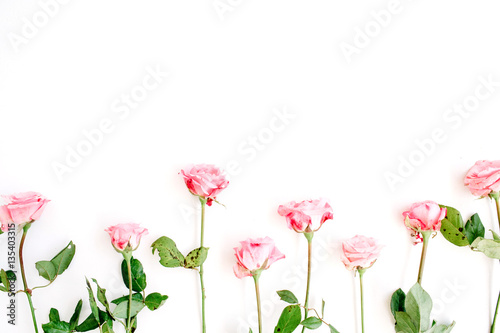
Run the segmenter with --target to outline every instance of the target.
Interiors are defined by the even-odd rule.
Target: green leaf
[[[405,306],[405,302],[406,296],[402,289],[397,289],[393,294],[391,298],[391,311],[395,319],[396,313],[397,312],[406,312]]]
[[[69,266],[75,254],[76,248],[73,242],[71,240],[70,243],[54,257],[51,261],[52,263],[55,267],[56,272],[56,276],[62,274]]]
[[[82,323],[75,328],[76,331],[79,332],[85,332],[93,330],[99,327],[99,325],[95,318],[93,314],[90,314]]]
[[[299,325],[301,321],[301,311],[299,305],[288,305],[283,311],[280,317],[277,325],[274,331],[276,333],[290,333],[294,331]]]
[[[98,324],[99,327],[101,323],[99,317],[99,309],[97,305],[97,303],[94,296],[92,288],[87,278],[86,277],[87,288],[89,296],[89,301],[91,309],[92,314],[94,317]]]
[[[495,240],[491,239],[486,239],[482,237],[478,237],[471,245],[471,249],[482,252],[487,256],[494,259],[500,259],[500,241]]]
[[[465,226],[464,233],[468,240],[469,244],[472,244],[476,238],[480,237],[484,237],[485,234],[485,230],[484,226],[481,221],[478,214],[474,214],[469,220]]]
[[[52,322],[60,322],[60,316],[58,310],[54,308],[51,308],[49,314],[49,320]]]
[[[449,221],[452,225],[456,227],[457,229],[464,228],[464,222],[462,217],[459,211],[456,209],[452,207],[443,205],[440,205],[441,208],[445,208],[447,209],[447,213],[445,217],[445,219]]]
[[[448,220],[447,219],[443,219],[441,223],[441,227],[440,231],[441,233],[444,237],[446,239],[453,244],[457,246],[465,246],[469,245],[468,238],[464,235],[463,230],[464,230],[462,227],[458,228],[454,225]]]
[[[102,327],[102,332],[105,333],[114,333],[113,328],[112,330],[112,326],[110,326],[110,323],[109,325],[107,321]]]
[[[322,322],[319,318],[315,317],[309,317],[300,323],[300,324],[309,329],[312,330],[319,328],[322,324]]]
[[[70,320],[69,325],[70,330],[73,331],[77,327],[80,315],[82,308],[83,303],[81,299],[80,299],[76,306],[73,314]]]
[[[421,287],[419,283],[416,283],[409,291],[406,297],[405,303],[406,313],[409,315],[417,330],[425,331],[429,329],[430,323],[430,315],[432,308],[432,302],[431,298],[427,292]]]
[[[109,314],[111,315],[111,310],[110,312],[109,304],[106,297],[105,292],[106,294],[106,289],[101,288],[96,279],[92,278],[93,282],[97,285],[97,298],[99,302],[103,305],[108,313]]]
[[[6,272],[8,280],[15,281],[17,280],[16,274],[11,270],[10,270],[6,271]]]
[[[321,314],[322,312],[321,318],[324,318],[325,301],[322,299],[322,307]]]
[[[127,301],[121,302],[115,309],[113,313],[113,315],[117,318],[127,319],[128,303],[128,299]],[[136,316],[145,306],[146,305],[142,302],[132,300],[131,305],[131,316]]]
[[[6,290],[3,291],[9,291],[10,289],[10,283],[7,274],[7,272],[2,269],[0,271],[0,280],[3,285],[4,285]]]
[[[425,333],[449,333],[454,328],[455,324],[455,322],[453,322],[453,323],[447,326],[445,325],[440,325],[434,326],[429,330]]]
[[[57,276],[56,272],[56,268],[52,262],[50,261],[38,261],[40,262],[36,262],[35,266],[38,271],[40,276],[51,282],[54,281]]]
[[[157,249],[160,257],[160,264],[166,267],[179,267],[184,266],[185,259],[181,252],[178,250],[174,241],[167,237],[163,236],[157,240],[151,245],[153,254],[154,254]]]
[[[163,305],[168,298],[168,296],[164,295],[159,294],[161,293],[152,293],[147,296],[145,300],[145,304],[148,308],[149,310],[153,311],[157,309]]]
[[[139,260],[131,257],[131,262],[132,286],[132,290],[137,292],[141,292],[146,288],[147,284],[146,279],[146,275],[143,270],[143,266]],[[121,266],[123,282],[128,289],[129,287],[129,283],[127,263],[124,259]]]
[[[396,317],[396,323],[395,327],[396,333],[418,333],[420,332],[416,329],[414,324],[412,320],[408,314],[404,312],[396,312],[395,319]]]
[[[71,332],[71,331],[67,322],[62,322],[58,321],[60,322],[51,322],[42,325],[42,328],[45,333],[67,333]]]
[[[249,333],[253,333],[252,329],[250,327],[249,329]]]
[[[500,242],[500,235],[499,235],[494,231],[490,229],[489,231],[492,233],[494,241],[495,240],[499,240]]]
[[[287,290],[279,290],[281,291],[277,291],[277,293],[280,297],[280,299],[286,302],[291,304],[295,304],[299,303],[298,299],[297,298],[291,291]]]
[[[125,301],[128,301],[129,297],[130,296],[126,295],[111,301],[111,303],[118,305],[119,304]],[[138,293],[134,293],[132,296],[132,300],[135,300],[141,302],[143,301],[143,297],[142,294]]]
[[[207,257],[208,253],[208,248],[204,247],[200,247],[191,251],[186,257],[184,267],[190,269],[201,266],[205,261]]]
[[[330,333],[340,333],[339,331],[334,328],[330,323],[328,326],[330,329]]]

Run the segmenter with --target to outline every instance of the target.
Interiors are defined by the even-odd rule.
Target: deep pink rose
[[[498,192],[500,189],[500,161],[489,161],[483,160],[481,161],[477,161],[475,164],[467,173],[464,180],[465,185],[468,187],[472,194],[481,197],[489,195],[492,192]]]
[[[5,232],[8,228],[9,223],[21,224],[33,221],[38,219],[44,210],[46,205],[50,201],[37,192],[24,192],[17,194],[2,196],[3,203],[0,207],[0,216],[1,230]]]
[[[273,240],[268,237],[263,238],[249,239],[241,242],[241,248],[234,248],[237,261],[233,269],[235,275],[240,279],[247,276],[252,276],[252,274],[269,268],[271,264],[286,257],[276,248]]]
[[[316,231],[321,227],[324,222],[333,218],[333,210],[329,203],[324,199],[317,200],[308,200],[297,203],[294,201],[288,203],[284,205],[280,205],[277,212],[282,216],[286,217],[287,223],[289,228],[298,232],[305,232],[308,227],[307,232]]]
[[[108,227],[105,231],[110,235],[112,244],[116,250],[121,252],[127,248],[128,244],[133,251],[138,247],[142,236],[148,235],[148,230],[135,223],[126,223]]]
[[[384,247],[377,242],[374,238],[357,235],[356,236],[342,243],[342,250],[341,259],[348,270],[363,269],[371,267],[378,258],[381,250]]]
[[[186,185],[191,193],[200,197],[207,199],[207,204],[210,206],[212,202],[221,191],[226,188],[229,182],[226,178],[226,175],[224,171],[212,165],[204,164],[200,164],[192,166],[180,171],[184,179]]]
[[[441,222],[445,217],[447,213],[446,208],[442,208],[436,203],[432,201],[425,201],[423,202],[415,203],[411,206],[409,210],[404,212],[403,215],[405,218],[405,223],[408,228],[418,233],[421,231],[439,231],[441,227]]]

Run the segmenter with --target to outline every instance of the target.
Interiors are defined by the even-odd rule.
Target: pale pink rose
[[[5,232],[8,228],[9,223],[21,224],[33,221],[39,219],[47,204],[50,201],[37,192],[24,192],[17,194],[2,196],[2,201],[3,203],[0,207],[0,216],[1,230]]]
[[[403,216],[405,217],[405,223],[408,228],[416,232],[425,231],[439,231],[441,227],[441,222],[445,217],[447,213],[446,208],[442,208],[436,203],[432,201],[423,201],[425,202],[414,203],[408,211],[403,212]]]
[[[483,160],[481,161],[477,161],[475,164],[467,173],[464,180],[464,183],[469,189],[473,195],[483,197],[488,195],[492,192],[498,192],[500,189],[500,161],[489,161]]]
[[[251,276],[258,271],[267,270],[270,266],[272,264],[278,260],[285,258],[285,257],[276,247],[273,240],[268,237],[263,238],[249,239],[241,242],[241,248],[234,248],[237,261],[233,269],[235,275],[240,279],[247,276]]]
[[[229,182],[226,178],[225,172],[213,165],[203,164],[198,164],[184,169],[180,172],[184,179],[186,185],[191,193],[200,197],[207,199],[207,204],[210,206],[212,202],[221,191],[226,188]]]
[[[109,227],[105,231],[110,235],[112,244],[116,250],[120,252],[124,250],[129,246],[134,251],[139,245],[142,236],[148,235],[148,230],[135,223],[125,223]]]
[[[325,221],[333,219],[333,210],[329,203],[324,199],[317,200],[307,200],[297,203],[293,201],[278,207],[278,213],[282,216],[286,217],[287,223],[289,228],[298,232],[306,232],[317,231]]]
[[[371,267],[378,258],[381,250],[384,247],[377,242],[374,238],[357,235],[356,236],[342,243],[342,250],[341,259],[348,270],[363,269]]]

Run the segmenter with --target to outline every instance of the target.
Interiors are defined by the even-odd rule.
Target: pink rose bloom
[[[498,192],[500,189],[500,161],[487,161],[483,160],[481,161],[477,161],[475,164],[467,173],[464,180],[464,183],[469,189],[473,195],[483,197],[488,195],[492,192]]]
[[[268,237],[263,238],[249,239],[241,242],[241,248],[234,248],[237,261],[233,269],[235,275],[240,279],[247,276],[251,276],[258,271],[267,270],[270,266],[272,264],[278,260],[285,258],[285,256],[276,248],[273,240]]]
[[[329,203],[324,199],[320,199],[318,200],[308,200],[297,203],[294,201],[288,203],[284,205],[280,205],[278,209],[279,214],[286,217],[287,223],[289,228],[299,233],[317,231],[325,221],[333,219],[333,210]]]
[[[442,208],[436,203],[432,201],[425,201],[423,202],[415,203],[411,206],[409,210],[404,212],[403,215],[405,218],[405,223],[408,228],[416,232],[425,231],[439,231],[441,227],[441,222],[445,217],[447,213],[446,208]]]
[[[186,185],[191,193],[200,197],[207,199],[207,204],[210,206],[212,202],[221,191],[226,188],[229,182],[226,178],[224,171],[212,165],[204,164],[200,164],[192,166],[180,171],[184,179]]]
[[[17,224],[17,225],[33,221],[39,219],[47,204],[50,201],[37,192],[24,192],[16,194],[4,196],[1,196],[3,203],[0,207],[0,216],[1,230],[4,232],[8,230],[8,224],[13,223]]]
[[[125,250],[129,246],[134,251],[139,245],[142,236],[148,235],[148,230],[135,223],[126,223],[108,227],[105,231],[110,235],[112,244],[117,251],[121,252]]]
[[[363,269],[371,267],[378,258],[381,250],[384,247],[377,242],[374,238],[357,235],[356,236],[342,243],[342,250],[341,259],[348,270]]]

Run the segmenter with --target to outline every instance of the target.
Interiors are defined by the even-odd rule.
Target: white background
[[[476,200],[462,184],[464,173],[479,159],[500,159],[498,143],[500,77],[499,2],[491,0],[465,1],[313,1],[220,0],[218,11],[210,1],[61,1],[48,17],[37,1],[2,0],[0,6],[0,182],[2,195],[35,189],[52,200],[41,219],[30,229],[25,250],[30,287],[44,283],[34,268],[35,261],[50,259],[72,239],[78,247],[72,266],[48,288],[33,292],[39,323],[47,323],[49,307],[57,307],[66,321],[80,298],[85,301],[82,319],[89,314],[84,276],[96,278],[112,300],[126,293],[118,274],[120,257],[112,248],[104,228],[120,222],[139,222],[150,231],[135,256],[143,262],[148,278],[148,292],[158,291],[171,296],[158,312],[142,311],[137,332],[199,332],[199,286],[196,272],[161,267],[148,246],[163,234],[174,239],[184,254],[197,246],[199,233],[198,201],[188,193],[178,172],[189,163],[213,163],[231,170],[231,184],[218,198],[226,207],[215,205],[207,209],[206,245],[211,248],[206,267],[208,332],[248,332],[249,325],[256,331],[253,280],[239,280],[232,274],[233,248],[248,237],[271,236],[286,257],[261,275],[265,332],[272,332],[283,306],[274,291],[288,288],[304,299],[306,239],[286,228],[285,220],[276,213],[278,205],[289,201],[323,197],[330,199],[335,215],[315,237],[316,268],[313,273],[311,305],[320,308],[322,297],[326,302],[326,319],[343,333],[359,332],[357,279],[339,261],[341,241],[358,234],[376,237],[386,246],[378,262],[366,274],[366,332],[393,332],[389,302],[391,294],[400,287],[406,291],[416,282],[421,246],[413,246],[400,214],[415,201],[432,200],[460,208],[465,218],[478,211],[487,229],[497,227],[493,205],[487,199]],[[431,242],[423,284],[436,302],[435,318],[442,323],[458,322],[454,332],[488,332],[499,285],[491,285],[493,261],[465,248],[456,248],[439,235]],[[24,294],[18,296],[17,326],[6,325],[7,296],[0,295],[0,332],[32,332],[31,321]],[[148,78],[148,69],[169,73],[133,108],[124,107],[121,98],[134,92],[140,96],[142,81]],[[68,153],[80,147],[87,155],[67,166]],[[101,138],[94,132],[106,118],[112,125]],[[381,26],[371,14],[394,10]],[[452,109],[466,101],[470,104],[462,116]],[[346,57],[342,50],[348,44],[357,51]],[[90,147],[84,131],[96,134]],[[278,121],[275,114],[287,112],[289,119]],[[58,177],[54,165],[68,167]],[[7,243],[4,234],[0,239],[3,254]],[[5,254],[0,255],[0,266],[6,266]],[[480,80],[497,82],[486,87]],[[367,28],[372,37],[360,35]],[[329,332],[325,326],[316,332]]]

